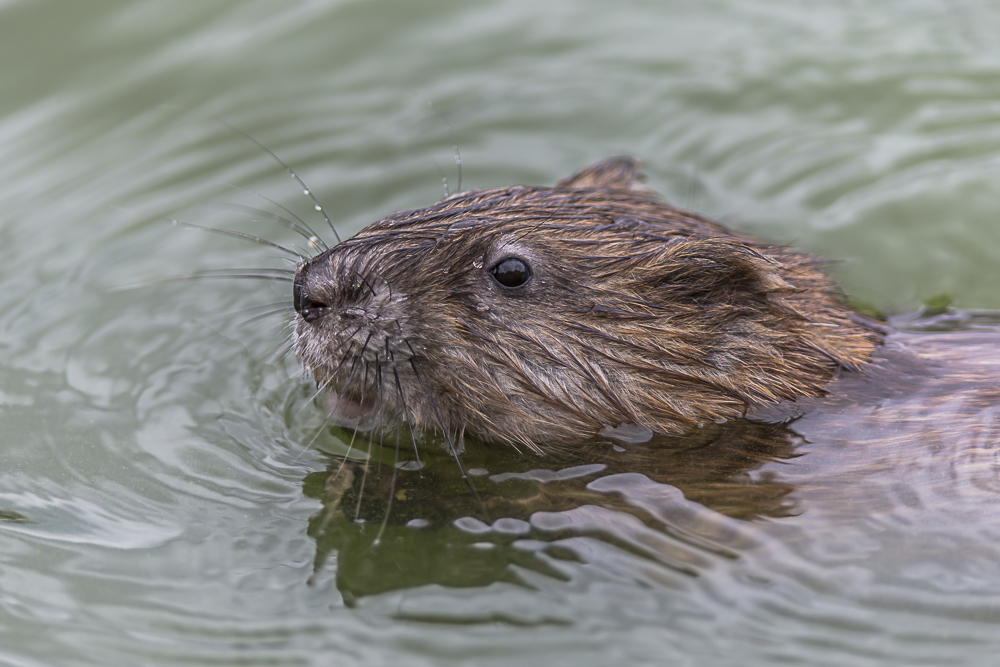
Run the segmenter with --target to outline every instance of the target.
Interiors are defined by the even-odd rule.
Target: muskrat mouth
[[[373,429],[378,415],[378,404],[372,400],[359,401],[333,391],[327,391],[327,398],[328,413],[330,422],[338,426],[365,431]]]

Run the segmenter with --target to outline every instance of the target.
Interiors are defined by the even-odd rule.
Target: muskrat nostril
[[[320,319],[330,313],[329,305],[317,300],[312,300],[296,309],[305,321],[310,323]]]
[[[294,289],[293,300],[293,307],[306,322],[313,322],[327,315],[330,311],[329,305],[307,294],[300,284],[296,284]]]

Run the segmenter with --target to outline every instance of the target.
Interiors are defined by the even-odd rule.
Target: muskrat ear
[[[555,184],[555,188],[562,189],[607,189],[630,190],[645,190],[647,186],[643,186],[644,175],[640,170],[640,161],[634,157],[623,156],[608,158],[591,165],[566,178],[560,180]]]
[[[680,293],[699,301],[722,301],[748,297],[759,298],[799,291],[780,275],[780,263],[743,244],[717,239],[676,241],[659,259],[656,278],[648,281],[660,287],[665,287],[676,296]]]

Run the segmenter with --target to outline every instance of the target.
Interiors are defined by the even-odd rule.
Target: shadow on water
[[[952,531],[954,541],[996,528],[988,502],[1000,488],[996,450],[1000,428],[1000,392],[991,379],[1000,375],[1000,337],[991,325],[984,331],[949,332],[938,316],[897,322],[911,332],[893,334],[865,376],[845,375],[834,382],[825,397],[754,414],[745,420],[709,425],[683,436],[659,436],[644,444],[589,443],[576,451],[540,458],[495,445],[470,442],[461,458],[469,480],[441,447],[423,447],[419,466],[413,461],[392,463],[394,454],[386,448],[368,462],[335,460],[328,469],[305,477],[303,492],[323,505],[309,522],[308,533],[316,545],[315,572],[335,566],[337,586],[348,603],[369,595],[433,584],[449,587],[483,587],[500,581],[531,587],[531,573],[566,580],[565,562],[592,564],[638,579],[652,577],[655,585],[678,586],[720,561],[734,560],[777,543],[825,552],[824,539],[867,539],[876,550],[911,537],[897,526],[920,524]]]
[[[795,512],[790,486],[759,470],[763,464],[793,458],[798,437],[784,425],[744,421],[713,425],[685,437],[661,437],[639,445],[593,443],[575,453],[545,459],[520,455],[508,448],[471,443],[462,459],[471,472],[470,484],[462,476],[453,459],[444,453],[426,452],[420,470],[400,470],[393,479],[391,464],[373,463],[366,476],[363,462],[332,463],[329,469],[306,477],[304,493],[323,502],[323,509],[312,518],[308,532],[317,544],[317,568],[322,567],[331,553],[337,553],[337,581],[342,592],[355,597],[431,583],[449,586],[484,586],[497,581],[521,582],[511,564],[558,578],[561,574],[536,556],[539,551],[554,559],[579,558],[559,543],[570,536],[589,535],[641,554],[632,529],[654,530],[678,540],[682,551],[693,547],[725,555],[733,553],[712,514],[743,519],[787,516]],[[654,558],[684,574],[696,574],[690,557],[658,551]]]

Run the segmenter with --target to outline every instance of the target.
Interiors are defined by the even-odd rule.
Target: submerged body
[[[550,187],[517,187],[460,193],[424,210],[397,212],[299,266],[295,279],[295,348],[301,362],[329,392],[332,409],[338,417],[380,426],[395,420],[442,433],[453,446],[466,436],[544,451],[614,432],[678,434],[707,423],[725,421],[824,395],[838,373],[863,374],[889,330],[847,307],[816,259],[785,247],[770,245],[724,228],[697,215],[670,207],[640,183],[637,162],[626,157],[600,162]]]

